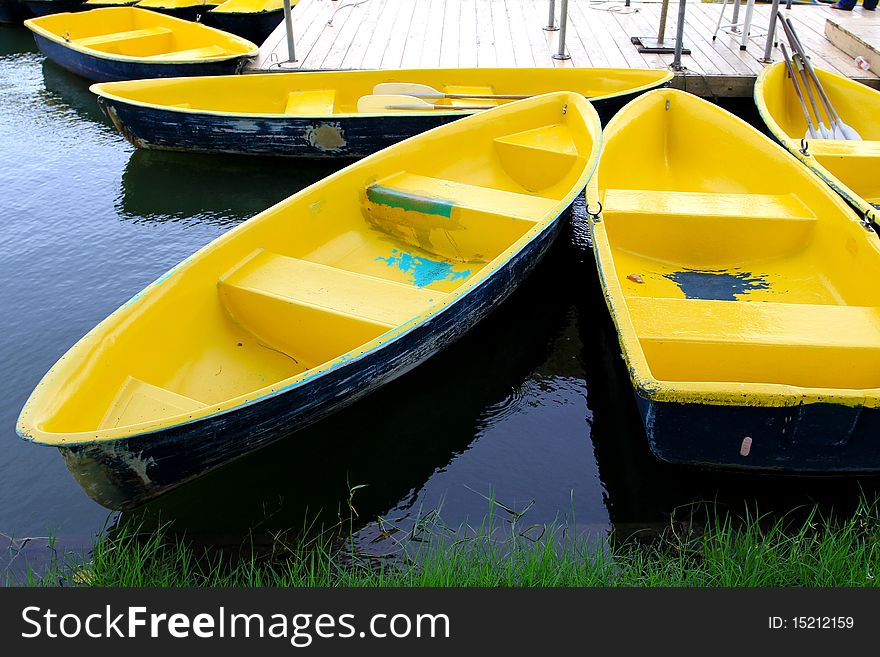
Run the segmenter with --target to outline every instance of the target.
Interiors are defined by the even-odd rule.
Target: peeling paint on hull
[[[560,232],[568,214],[567,210],[546,227],[527,245],[476,288],[420,325],[361,358],[329,371],[287,391],[239,409],[161,431],[120,440],[59,447],[72,474],[92,499],[110,509],[130,509],[209,471],[276,441],[344,407],[412,369],[454,342],[485,317],[512,292],[545,255]]]
[[[219,61],[196,63],[181,63],[153,64],[101,58],[77,51],[35,33],[34,38],[39,50],[49,59],[59,66],[75,74],[90,80],[101,82],[154,78],[189,76],[222,75],[237,73],[250,56],[241,56]]]

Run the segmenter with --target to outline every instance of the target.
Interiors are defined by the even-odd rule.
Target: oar
[[[818,131],[818,135],[813,138],[828,139],[832,140],[837,138],[833,130],[824,124],[822,116],[819,110],[813,94],[811,86],[803,65],[803,57],[800,56],[799,43],[790,27],[786,22],[780,11],[778,16],[793,52],[792,55],[792,64],[801,77],[802,82],[805,89],[811,106],[816,117],[816,123]],[[829,123],[832,121],[829,113]]]
[[[433,104],[412,96],[405,95],[384,94],[380,95],[367,95],[359,98],[357,108],[359,113],[374,113],[389,110],[451,110],[466,111],[491,109],[495,106],[457,106]]]
[[[801,44],[792,24],[790,19],[786,18],[785,20],[797,45],[799,56],[802,60],[816,87],[834,129],[835,137],[839,139],[852,140],[861,140],[862,138],[855,129],[843,122],[830,101]]]
[[[782,51],[789,74],[792,79],[798,99],[799,99],[808,126],[807,137],[815,139],[821,137],[818,131],[815,127],[803,96],[798,79],[784,44],[780,43],[780,47]]]
[[[372,93],[377,94],[406,95],[420,98],[451,99],[492,99],[515,100],[530,98],[532,96],[526,95],[494,94],[446,94],[430,86],[416,83],[396,82],[390,82],[376,84]]]

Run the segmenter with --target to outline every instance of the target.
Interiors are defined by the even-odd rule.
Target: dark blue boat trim
[[[828,474],[871,473],[880,472],[880,410],[823,403],[781,407],[732,406],[659,402],[650,400],[636,393],[636,398],[652,453],[662,461],[677,464],[802,473]],[[746,437],[750,439],[744,451],[743,444]]]
[[[202,14],[201,23],[239,36],[261,46],[267,38],[280,24],[283,20],[283,9],[250,13],[240,13],[207,11]]]
[[[71,72],[85,78],[100,82],[138,79],[186,76],[223,75],[238,73],[250,56],[241,56],[218,61],[193,63],[149,63],[102,58],[78,51],[35,33],[34,34],[36,43],[41,52],[54,63]]]
[[[276,441],[365,396],[380,386],[412,369],[457,340],[507,297],[546,254],[563,227],[563,213],[551,222],[514,256],[472,290],[424,322],[364,355],[273,396],[269,396],[234,411],[208,417],[164,430],[124,439],[59,447],[71,472],[91,497],[108,508],[125,509],[134,507],[208,471]]]
[[[132,104],[112,98],[99,97],[99,104],[119,131],[134,145],[139,148],[177,151],[295,157],[311,159],[364,157],[415,135],[458,119],[459,115],[423,115],[310,117],[255,117],[173,111],[161,108]],[[601,120],[606,123],[619,108],[643,91],[592,102]]]

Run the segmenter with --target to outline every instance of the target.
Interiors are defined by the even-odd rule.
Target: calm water
[[[447,525],[480,521],[488,510],[487,495],[519,511],[534,503],[525,517],[529,523],[575,520],[585,530],[638,529],[661,525],[675,508],[711,499],[739,509],[755,500],[762,509],[781,512],[815,500],[840,509],[852,505],[860,486],[873,491],[877,480],[787,478],[721,474],[658,465],[648,453],[580,220],[576,212],[570,229],[548,259],[522,288],[467,338],[417,370],[347,410],[149,504],[148,517],[169,520],[210,542],[235,544],[251,529],[259,536],[302,526],[306,517],[330,524],[346,507],[348,488],[362,484],[354,499],[363,540],[375,535],[378,516],[409,526],[426,511],[440,507]],[[0,520],[0,532],[15,537],[56,535],[64,547],[83,547],[113,516],[82,493],[55,450],[22,443],[13,427],[22,404],[45,371],[85,332],[157,276],[234,225],[332,171],[332,166],[257,159],[137,152],[103,120],[86,83],[43,61],[24,29],[0,28],[0,307]],[[38,561],[41,541],[27,546]]]

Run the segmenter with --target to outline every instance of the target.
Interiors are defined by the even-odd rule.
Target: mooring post
[[[559,28],[556,23],[555,16],[555,0],[549,0],[549,15],[547,25],[543,29],[546,31],[557,31]]]
[[[683,34],[685,22],[686,0],[680,0],[675,47],[673,64],[671,66],[674,71],[681,71],[682,69],[681,61],[683,45]]]
[[[565,51],[565,47],[568,9],[568,0],[562,0],[561,4],[558,52],[552,56],[553,58],[559,60],[567,60],[571,58]]]
[[[286,32],[286,36],[288,51],[288,62],[296,62],[291,9],[291,0],[283,0],[284,16]]]
[[[763,63],[772,63],[772,50],[775,39],[777,17],[779,9],[780,0],[773,0],[771,11],[771,15],[763,57],[759,61]]]

